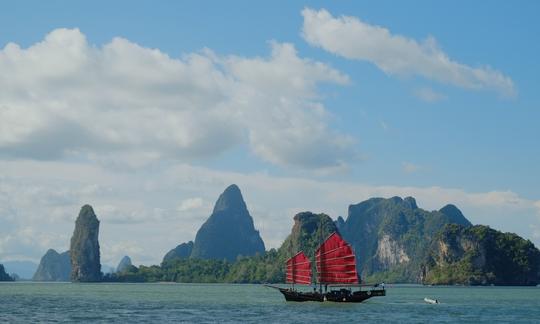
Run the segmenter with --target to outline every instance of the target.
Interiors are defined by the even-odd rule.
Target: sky
[[[80,206],[90,203],[101,221],[100,236],[102,263],[115,266],[124,254],[130,256],[136,264],[158,264],[166,252],[178,244],[194,239],[197,230],[209,215],[218,196],[230,183],[238,184],[267,248],[278,247],[290,231],[294,214],[301,211],[325,212],[334,218],[347,215],[348,206],[372,197],[414,196],[420,207],[434,211],[449,203],[457,205],[471,222],[518,234],[540,246],[540,93],[538,89],[540,46],[539,2],[535,1],[455,1],[447,3],[428,1],[327,2],[175,1],[13,1],[0,4],[0,261],[21,260],[38,261],[48,248],[66,251]]]

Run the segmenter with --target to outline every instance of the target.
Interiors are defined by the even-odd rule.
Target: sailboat
[[[272,287],[278,289],[284,296],[287,301],[317,301],[322,302],[326,301],[339,302],[361,302],[372,297],[386,295],[384,285],[361,285],[357,274],[355,256],[351,246],[335,231],[320,245],[315,254],[317,275],[317,282],[319,289],[314,285],[313,291],[300,291],[295,288],[295,284],[304,285],[311,285],[312,275],[312,267],[309,259],[302,250],[286,261],[286,282],[292,285],[290,288]]]

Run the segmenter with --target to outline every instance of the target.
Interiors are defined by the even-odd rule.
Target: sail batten
[[[359,282],[356,267],[356,261],[354,253],[351,246],[336,233],[332,233],[316,251],[316,257],[317,277],[319,282],[325,284],[358,284]]]
[[[286,262],[286,282],[294,284],[311,284],[312,272],[311,267],[311,263],[305,254],[301,251],[291,258]]]

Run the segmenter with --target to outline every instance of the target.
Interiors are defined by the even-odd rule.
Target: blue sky
[[[0,179],[4,184],[1,214],[9,238],[0,242],[0,259],[37,259],[48,247],[67,248],[67,238],[53,233],[69,232],[80,203],[92,203],[111,231],[103,233],[109,261],[131,252],[136,262],[155,262],[171,246],[191,238],[228,182],[238,182],[267,246],[277,246],[289,230],[293,212],[308,209],[327,212],[332,216],[345,215],[347,205],[375,195],[415,195],[424,208],[435,209],[446,203],[456,203],[474,223],[486,223],[500,230],[515,231],[538,244],[540,240],[540,126],[538,81],[540,51],[538,14],[540,5],[534,1],[515,3],[501,1],[407,2],[309,2],[257,3],[246,1],[212,2],[147,1],[83,2],[53,1],[21,1],[0,4],[1,85],[6,90],[0,99],[4,122],[0,121]],[[134,233],[156,232],[168,238],[165,242],[135,243],[129,236],[117,237],[111,233],[122,226],[129,226]],[[54,214],[42,229],[34,228],[35,210],[46,210]],[[286,196],[277,206],[271,198],[277,188]],[[341,195],[308,186],[350,190]],[[46,228],[48,232],[30,242],[28,237]],[[122,91],[98,97],[117,86]],[[58,195],[47,194],[47,188],[56,188]],[[26,244],[25,248],[13,253],[14,247]],[[140,187],[149,188],[150,193],[140,193]],[[93,123],[104,126],[102,130],[88,125]],[[145,223],[150,219],[154,224],[152,229]]]

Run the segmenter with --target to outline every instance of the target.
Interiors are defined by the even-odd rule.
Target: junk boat
[[[282,293],[287,301],[294,301],[298,302],[311,301],[326,302],[324,301],[358,303],[373,297],[386,295],[384,284],[368,285],[361,285],[356,268],[356,262],[354,252],[351,247],[338,233],[334,232],[320,245],[315,254],[317,275],[317,282],[319,289],[314,285],[313,291],[303,291],[295,289],[295,284],[302,285],[311,285],[312,281],[312,267],[309,259],[302,250],[286,261],[286,283],[292,284],[290,288],[285,288],[270,286],[269,287],[277,289]]]

